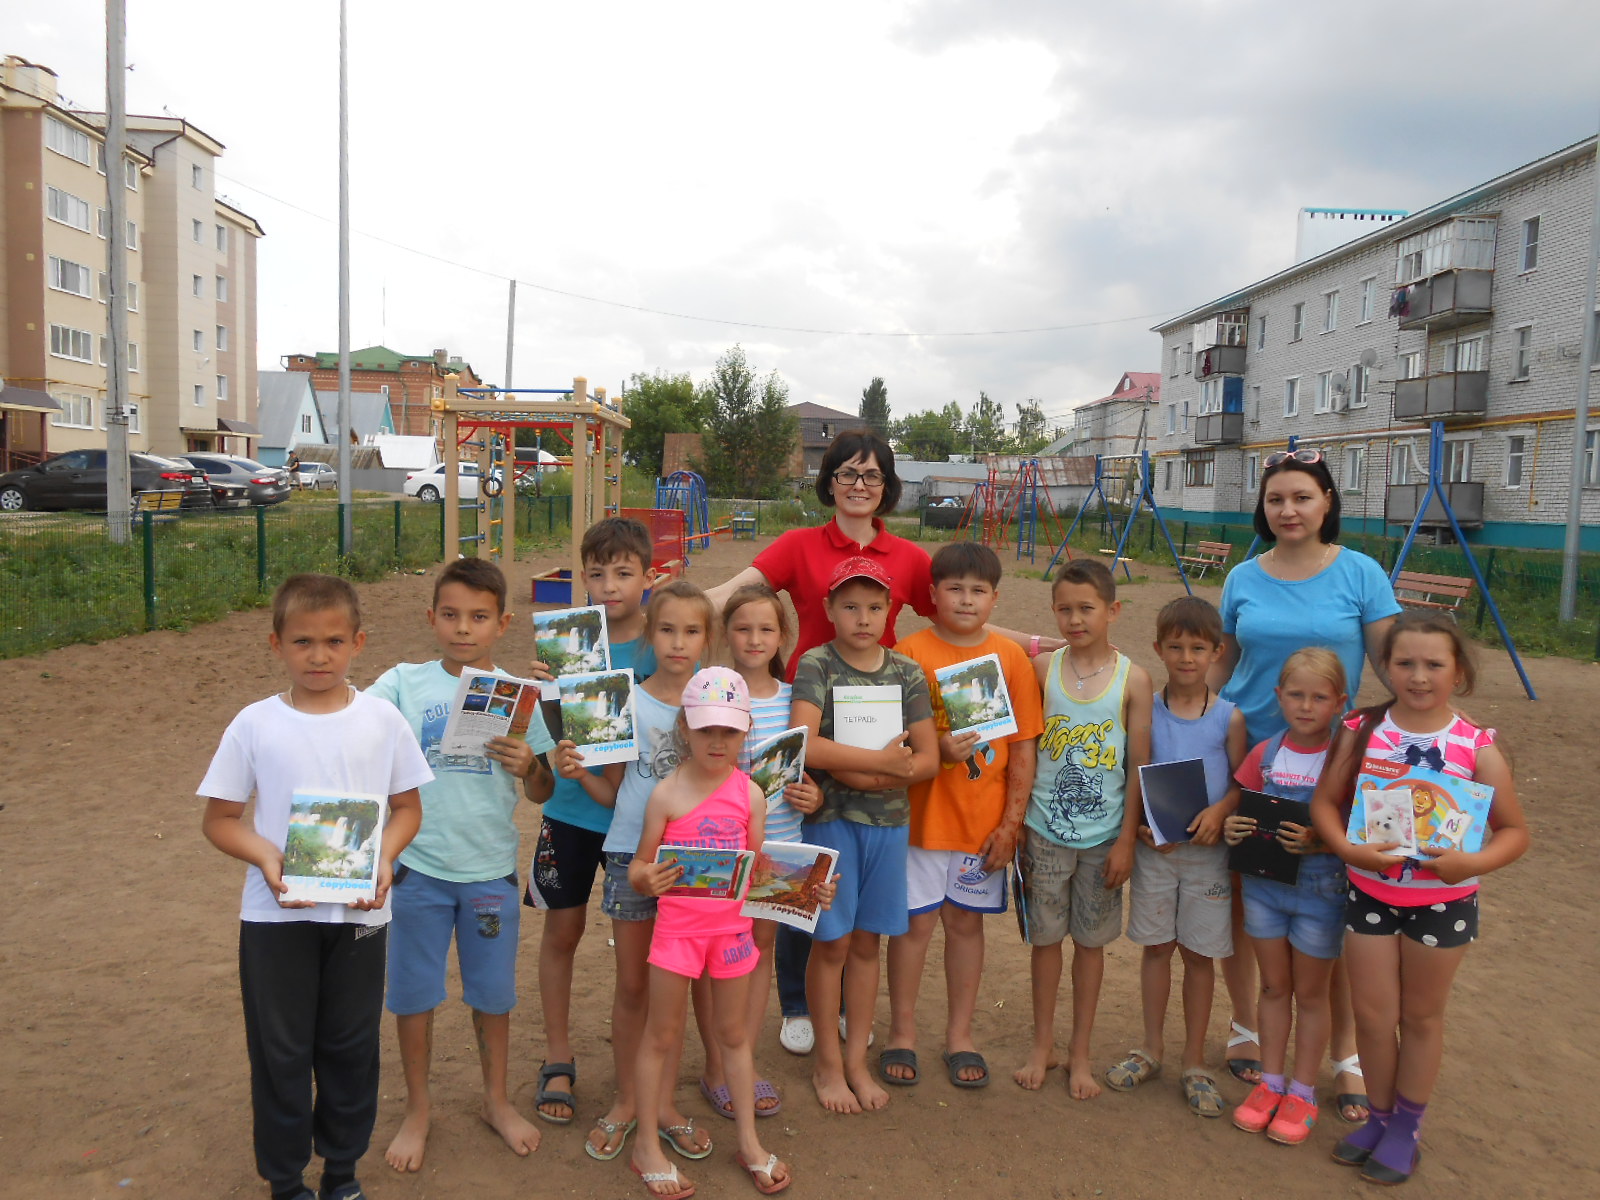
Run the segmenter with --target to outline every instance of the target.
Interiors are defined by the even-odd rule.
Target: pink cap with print
[[[746,681],[736,672],[724,666],[701,669],[689,681],[682,694],[681,701],[686,724],[693,729],[718,726],[747,731],[751,723],[750,698]]]

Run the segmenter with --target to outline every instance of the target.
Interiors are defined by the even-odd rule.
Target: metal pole
[[[511,278],[509,286],[505,362],[502,389],[508,391],[513,388],[514,340],[517,280]]]
[[[1574,420],[1573,470],[1571,478],[1563,558],[1559,611],[1560,621],[1567,622],[1575,619],[1581,538],[1581,522],[1591,369],[1595,361],[1597,282],[1597,263],[1600,259],[1600,138],[1597,138],[1593,170],[1596,183],[1596,196],[1591,229],[1591,238],[1585,273],[1585,298],[1582,313],[1582,348],[1580,356]]]
[[[338,494],[340,512],[339,539],[342,553],[347,553],[353,542],[351,468],[350,289],[348,129],[347,0],[339,0],[339,80],[338,179],[339,201],[338,257]]]
[[[125,56],[126,23],[125,0],[106,0],[106,71],[107,85],[106,172],[109,215],[107,325],[107,396],[105,417],[107,436],[107,511],[108,535],[114,543],[125,544],[131,539],[131,472],[128,437],[128,380],[125,348],[127,339],[126,172],[131,164],[125,153],[126,139]]]

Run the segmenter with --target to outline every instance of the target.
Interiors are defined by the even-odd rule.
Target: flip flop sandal
[[[733,1156],[735,1162],[749,1174],[753,1186],[763,1195],[775,1195],[787,1189],[792,1181],[792,1176],[787,1175],[781,1180],[774,1180],[773,1173],[780,1162],[777,1154],[769,1154],[766,1164],[758,1166],[748,1161],[741,1154],[737,1153]],[[766,1175],[769,1182],[767,1186],[762,1186],[757,1176],[762,1174]]]
[[[1225,1061],[1229,1072],[1240,1082],[1252,1085],[1259,1082],[1264,1068],[1262,1061],[1256,1058],[1228,1057]],[[1258,1035],[1235,1021],[1229,1021],[1232,1034],[1227,1043],[1227,1049],[1231,1050],[1234,1046],[1246,1044],[1260,1045]]]
[[[730,1092],[726,1085],[712,1089],[702,1077],[699,1081],[699,1089],[703,1097],[710,1103],[720,1116],[731,1120],[735,1118],[735,1114]]]
[[[988,1087],[990,1080],[989,1070],[985,1059],[980,1053],[973,1051],[960,1051],[943,1054],[943,1060],[947,1068],[948,1077],[951,1084],[959,1088],[973,1089]],[[983,1073],[978,1079],[963,1079],[958,1072],[974,1067],[981,1069]]]
[[[755,1116],[759,1118],[765,1118],[777,1116],[782,1111],[782,1098],[774,1086],[768,1081],[764,1079],[757,1079],[754,1088],[754,1097],[757,1102],[757,1106],[754,1110]],[[772,1099],[778,1102],[765,1109],[759,1107],[759,1101],[764,1099]]]
[[[692,1161],[706,1159],[713,1151],[713,1144],[709,1138],[704,1146],[700,1147],[695,1137],[696,1129],[692,1117],[683,1124],[658,1128],[658,1137],[673,1151],[685,1159]],[[694,1149],[692,1151],[685,1149],[685,1142]]]
[[[1141,1084],[1157,1077],[1161,1072],[1161,1063],[1143,1050],[1137,1049],[1131,1051],[1125,1059],[1109,1068],[1105,1073],[1106,1082],[1115,1090],[1132,1091]]]
[[[1185,1097],[1192,1112],[1197,1116],[1207,1118],[1219,1118],[1225,1108],[1225,1104],[1216,1086],[1216,1082],[1210,1073],[1203,1068],[1189,1068],[1183,1072],[1182,1083]]]
[[[696,1194],[692,1185],[675,1193],[669,1197],[656,1191],[649,1185],[660,1183],[669,1183],[676,1187],[680,1187],[679,1176],[675,1165],[670,1165],[666,1172],[643,1172],[635,1165],[630,1162],[630,1168],[644,1182],[648,1196],[660,1198],[660,1200],[688,1200]]]
[[[613,1138],[620,1132],[621,1136],[617,1140],[614,1148],[608,1150],[604,1148],[597,1150],[587,1138],[584,1143],[585,1152],[592,1158],[598,1161],[612,1161],[619,1157],[626,1143],[627,1138],[637,1126],[637,1119],[632,1119],[624,1123],[611,1122],[602,1116],[595,1120],[595,1128],[600,1129],[605,1135],[604,1146],[609,1147]]]
[[[535,1106],[551,1103],[562,1104],[575,1112],[575,1097],[571,1091],[553,1089],[549,1087],[550,1080],[556,1077],[566,1077],[573,1081],[574,1087],[577,1076],[575,1064],[570,1062],[546,1063],[541,1064]],[[560,1117],[551,1115],[536,1107],[536,1114],[542,1119],[552,1124],[565,1125],[572,1123],[574,1116]]]
[[[1366,1117],[1351,1118],[1345,1115],[1345,1108],[1358,1107],[1370,1110],[1370,1102],[1367,1093],[1340,1092],[1335,1096],[1335,1111],[1342,1122],[1357,1125],[1365,1123]],[[1358,1055],[1353,1055],[1341,1060],[1330,1059],[1329,1063],[1336,1079],[1339,1074],[1347,1074],[1354,1075],[1364,1080]]]
[[[878,1072],[883,1082],[892,1086],[915,1086],[920,1080],[920,1074],[916,1052],[908,1048],[887,1048],[878,1055]],[[888,1066],[900,1066],[908,1068],[911,1072],[910,1077],[899,1077],[891,1075],[886,1071]]]

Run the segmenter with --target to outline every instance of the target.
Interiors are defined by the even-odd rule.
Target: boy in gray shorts
[[[1104,969],[1104,947],[1121,933],[1121,887],[1131,871],[1140,807],[1136,767],[1148,759],[1152,684],[1149,675],[1110,645],[1107,631],[1120,610],[1111,572],[1099,561],[1071,560],[1060,569],[1053,584],[1052,607],[1066,647],[1034,662],[1043,694],[1044,729],[1037,746],[1037,766],[1017,862],[1023,879],[1031,959],[1034,1035],[1029,1057],[1013,1077],[1021,1087],[1037,1090],[1055,1065],[1054,1019],[1063,963],[1062,942],[1070,935],[1075,946],[1072,967],[1073,1023],[1067,1065],[1069,1094],[1083,1101],[1101,1094],[1090,1060],[1090,1040]]]

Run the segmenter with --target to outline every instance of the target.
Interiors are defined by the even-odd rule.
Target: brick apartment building
[[[1525,547],[1561,546],[1571,484],[1577,374],[1584,327],[1584,276],[1596,188],[1596,140],[1590,137],[1160,324],[1163,388],[1153,439],[1156,496],[1169,518],[1246,524],[1252,512],[1262,459],[1297,434],[1300,447],[1322,449],[1340,487],[1346,528],[1395,534],[1410,522],[1425,490],[1431,421],[1446,423],[1443,472],[1452,508],[1474,542]],[[1582,503],[1584,549],[1600,551],[1600,421],[1598,416],[1586,427]]]
[[[445,377],[453,375],[458,388],[474,388],[484,386],[469,364],[439,348],[426,355],[405,355],[381,345],[351,351],[351,390],[355,393],[377,393],[387,396],[395,433],[403,435],[431,436],[431,401],[442,396]],[[338,391],[338,352],[286,355],[283,360],[286,370],[311,373],[313,388],[319,393]]]

